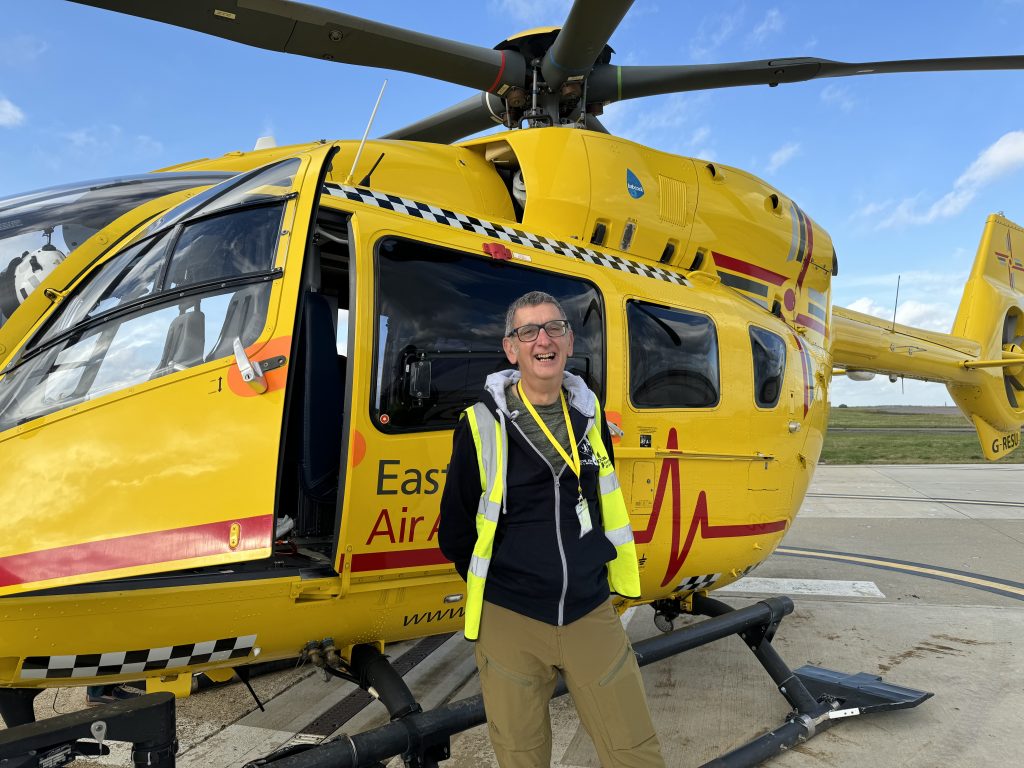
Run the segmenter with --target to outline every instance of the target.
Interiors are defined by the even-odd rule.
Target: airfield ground
[[[783,622],[774,643],[793,668],[808,663],[848,672],[869,672],[894,683],[933,691],[935,696],[914,710],[851,718],[769,763],[780,768],[869,765],[879,768],[967,768],[1020,764],[1019,725],[1024,705],[1024,470],[1020,465],[954,466],[821,466],[797,522],[781,549],[722,599],[739,606],[769,594],[790,593],[797,610]],[[242,765],[290,740],[316,741],[340,732],[355,733],[386,721],[382,705],[359,706],[361,693],[338,681],[325,682],[307,668],[275,673],[252,681],[268,711],[257,712],[246,690],[237,683],[199,693],[178,703],[180,766],[210,768]],[[783,722],[788,707],[740,640],[732,638],[643,669],[648,695],[669,767],[697,766]],[[433,649],[406,644],[390,649],[394,659],[426,654],[405,677],[426,708],[478,691],[470,645],[457,636],[432,640]],[[562,699],[552,703],[556,766],[598,766],[592,745],[578,724],[571,702]],[[453,738],[450,768],[496,765],[482,727]],[[41,717],[82,707],[81,688],[40,694],[36,710]],[[650,609],[641,608],[626,617],[630,636],[636,641],[656,634]],[[126,750],[101,761],[108,765],[131,765]]]

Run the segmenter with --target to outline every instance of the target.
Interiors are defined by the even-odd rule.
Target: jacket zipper
[[[568,586],[568,568],[561,533],[560,504],[560,476],[567,469],[567,465],[563,465],[562,469],[556,474],[553,467],[544,455],[525,434],[515,418],[509,414],[511,422],[526,442],[538,455],[549,468],[553,476],[554,494],[554,508],[556,535],[556,539],[563,571],[563,582],[562,591],[558,605],[557,626],[564,626],[564,607]],[[578,442],[579,444],[589,432],[591,422],[588,418],[586,433]]]
[[[516,421],[512,419],[512,423],[528,445],[536,452],[552,473],[554,489],[554,510],[556,534],[556,540],[563,572],[563,581],[562,590],[558,605],[557,626],[562,626],[564,622],[564,606],[568,585],[568,568],[561,535],[560,504],[560,475],[567,469],[566,465],[556,474],[554,468],[544,455],[525,434]]]

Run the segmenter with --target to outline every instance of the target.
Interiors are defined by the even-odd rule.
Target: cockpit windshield
[[[0,326],[67,255],[94,234],[128,211],[150,200],[189,188],[218,184],[234,175],[220,172],[195,172],[191,173],[159,173],[128,176],[53,187],[0,200]]]

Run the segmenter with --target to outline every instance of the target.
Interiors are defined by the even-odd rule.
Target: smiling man
[[[502,345],[509,362],[519,368],[489,375],[482,401],[467,409],[454,433],[453,451],[441,504],[440,547],[467,582],[465,637],[474,640],[491,741],[502,768],[550,766],[552,746],[548,702],[561,672],[604,766],[664,766],[645,698],[639,669],[611,599],[611,592],[634,598],[640,595],[637,559],[628,516],[614,470],[607,427],[598,399],[579,377],[564,370],[573,349],[573,332],[560,304],[549,294],[531,291],[508,308]]]

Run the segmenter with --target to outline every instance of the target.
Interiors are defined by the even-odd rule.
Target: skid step
[[[862,672],[854,674],[849,674],[809,665],[805,665],[793,671],[814,698],[820,701],[824,698],[836,699],[842,708],[832,713],[833,718],[841,712],[849,715],[885,711],[915,707],[931,697],[933,693],[887,683],[881,677]]]

